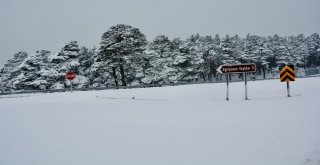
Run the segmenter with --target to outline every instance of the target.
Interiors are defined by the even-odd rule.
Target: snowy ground
[[[42,94],[28,94],[17,97],[9,96],[0,96],[0,165],[7,165],[320,165],[320,77],[299,79],[291,84],[293,98],[286,98],[286,85],[276,80],[249,82],[248,87],[250,100],[244,101],[244,82],[230,83],[230,102],[225,100],[225,84],[208,84],[171,87],[119,90]]]

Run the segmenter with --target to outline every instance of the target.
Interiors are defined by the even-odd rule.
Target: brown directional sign
[[[256,68],[255,64],[239,64],[235,65],[222,65],[217,68],[217,72],[222,73],[220,74],[236,73],[241,73],[252,72],[256,72]]]
[[[281,67],[279,67],[280,81],[282,82],[295,81],[295,74],[296,72],[294,70],[294,65],[285,65]]]

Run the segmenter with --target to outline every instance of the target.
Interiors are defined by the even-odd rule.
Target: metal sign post
[[[289,81],[287,81],[287,96],[290,97],[290,90]]]
[[[245,100],[248,100],[248,96],[247,93],[248,95],[247,88],[247,73],[242,73],[244,74],[245,84]]]
[[[290,87],[289,82],[291,81],[295,81],[295,75],[296,73],[294,69],[294,65],[286,65],[279,67],[280,81],[282,82],[286,82],[287,86],[287,97],[290,97]]]
[[[69,80],[71,88],[71,94],[72,92],[72,81],[75,77],[75,73],[71,71],[68,71],[65,76],[67,80],[68,79]]]
[[[72,80],[69,80],[71,85],[71,94],[72,92],[72,88],[73,90],[72,85]]]
[[[226,100],[229,100],[229,84],[230,74],[235,73],[242,73],[244,74],[245,82],[245,100],[248,100],[247,83],[247,73],[252,73],[256,72],[256,68],[255,64],[239,64],[235,65],[222,65],[217,68],[217,72],[221,74],[225,74],[226,75],[227,89]]]
[[[229,74],[226,74],[227,90],[226,96],[226,100],[229,101]]]

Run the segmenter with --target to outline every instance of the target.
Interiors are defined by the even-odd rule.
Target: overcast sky
[[[128,24],[138,28],[147,36],[148,40],[152,40],[156,35],[165,34],[171,38],[178,37],[184,39],[195,33],[206,35],[212,35],[219,34],[223,36],[227,34],[244,36],[248,33],[266,36],[275,34],[284,35],[291,35],[302,34],[309,35],[315,32],[320,33],[320,0],[0,0],[0,67],[17,52],[22,50],[32,54],[37,50],[46,49],[44,50],[57,51],[63,47],[66,42],[72,40],[77,40],[80,46],[86,46],[90,48],[95,45],[98,46],[101,39],[101,35],[113,25],[120,24]]]

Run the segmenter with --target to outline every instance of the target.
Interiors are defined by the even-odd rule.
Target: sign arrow
[[[221,69],[223,65],[221,65],[217,68],[217,72],[221,74],[223,74],[223,71],[222,73]]]

